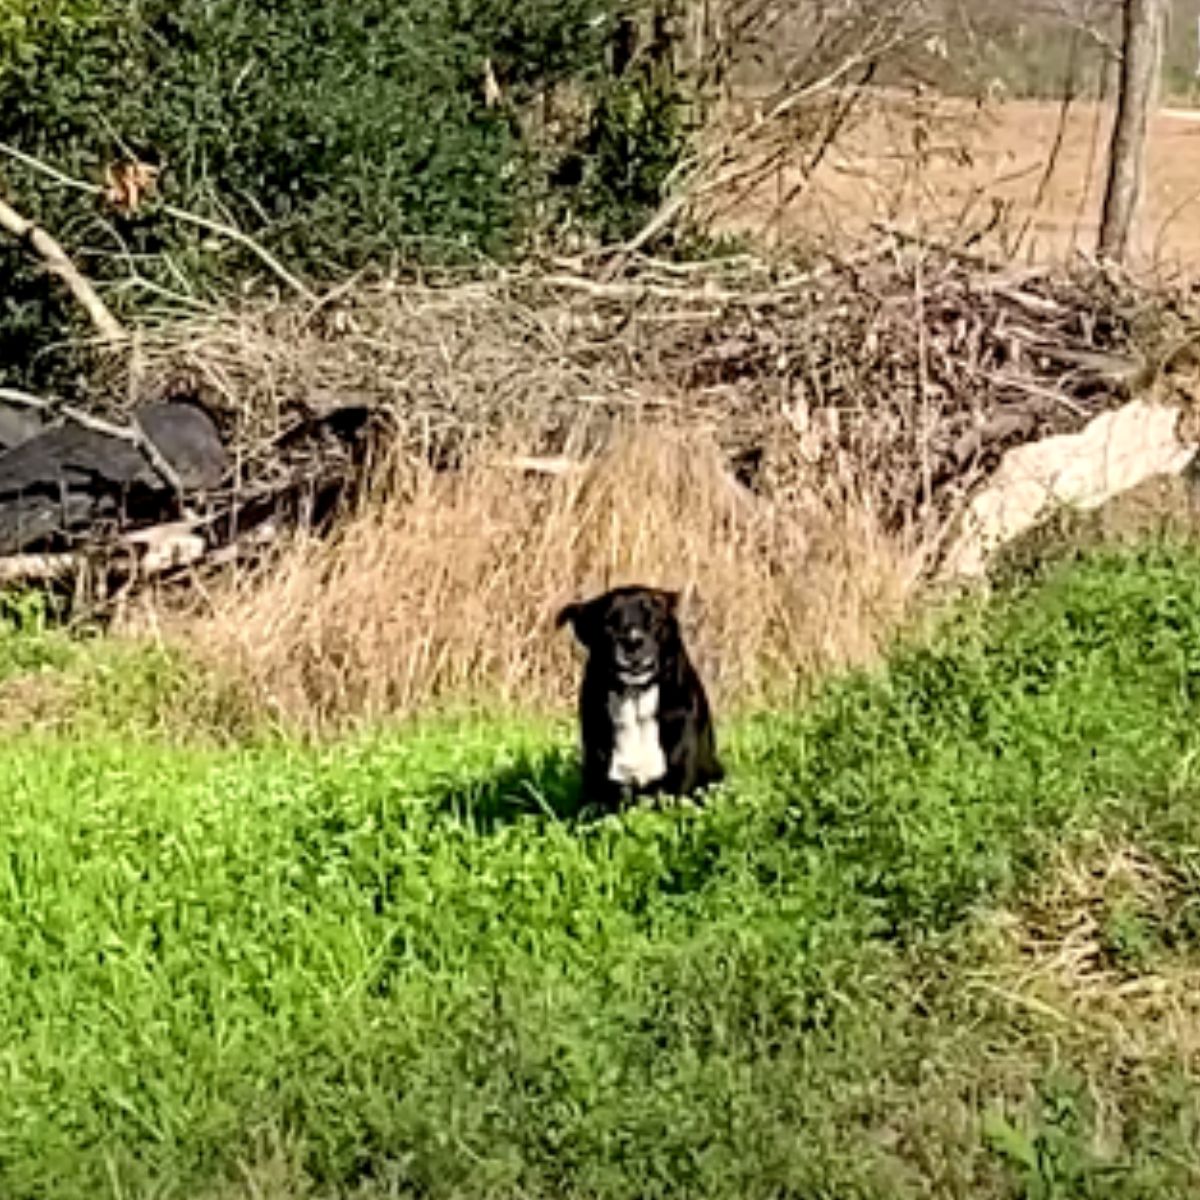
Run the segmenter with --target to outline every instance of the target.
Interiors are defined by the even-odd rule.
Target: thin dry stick
[[[1076,96],[1078,41],[1079,34],[1078,30],[1070,43],[1062,96],[1054,138],[1047,159],[1044,170],[1039,180],[1032,206],[1035,211],[1040,208],[1057,165],[1064,142],[1072,105]]]
[[[315,303],[317,296],[262,245],[236,227],[192,213],[168,203],[162,203],[162,211],[171,217],[220,236],[226,237],[238,243],[253,253],[284,283],[307,301]],[[72,177],[11,145],[0,141],[0,152],[62,185],[94,195],[102,194],[103,188]]]
[[[933,494],[932,466],[929,451],[929,445],[933,431],[929,398],[929,360],[928,329],[926,319],[924,273],[924,253],[917,255],[914,270],[914,293],[917,327],[917,388],[920,411],[921,446],[921,470],[923,494],[927,503]]]
[[[92,323],[107,342],[120,342],[126,339],[127,332],[99,296],[93,286],[74,264],[58,242],[42,228],[0,199],[0,226],[29,247],[45,264],[48,270],[60,279],[83,309]]]
[[[1054,137],[1032,201],[1031,209],[1021,226],[1014,243],[1014,256],[1023,244],[1027,245],[1031,257],[1035,248],[1027,239],[1035,217],[1040,210],[1050,183],[1058,164],[1075,95],[1078,53],[1079,49],[1080,31],[1075,29],[1069,47],[1062,95]]]
[[[777,196],[774,214],[770,217],[770,224],[775,229],[777,238],[782,235],[782,223],[785,214],[808,188],[816,172],[841,133],[850,117],[853,109],[861,96],[860,85],[846,89],[846,97],[835,106],[831,118],[824,123],[824,129],[818,146],[807,162],[800,165],[800,179],[786,191],[781,188]]]
[[[311,303],[316,302],[317,295],[287,269],[280,261],[255,240],[235,227],[205,218],[167,203],[163,203],[163,211],[174,218],[237,242],[253,253],[279,278],[299,295]]]
[[[51,402],[35,395],[22,390],[8,387],[0,387],[0,401],[18,404],[29,407],[46,410],[52,407]]]

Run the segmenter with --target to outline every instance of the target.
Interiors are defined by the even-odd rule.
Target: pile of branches
[[[219,481],[125,524],[123,537],[140,524],[182,521],[199,546],[190,561],[227,561],[286,525],[329,524],[345,496],[356,493],[384,433],[389,454],[449,471],[482,448],[514,471],[569,471],[630,423],[700,426],[716,437],[739,484],[774,504],[801,503],[815,491],[840,488],[870,502],[892,528],[926,530],[946,521],[1009,446],[1051,433],[1072,432],[1158,378],[1189,343],[1197,306],[1187,289],[1142,285],[1113,271],[1016,268],[891,236],[856,255],[785,267],[742,256],[690,265],[635,258],[614,278],[576,262],[358,282],[310,302],[260,305],[144,330],[139,342],[140,389],[117,372],[98,382],[93,418],[127,425],[147,399],[182,391],[213,417],[228,461]],[[71,531],[73,544],[88,543],[90,529]]]
[[[1082,264],[1075,270],[1011,266],[905,240],[896,235],[853,256],[782,268],[746,256],[688,265],[636,258],[618,279],[561,260],[539,268],[361,283],[310,306],[266,306],[163,328],[144,342],[150,374],[191,377],[232,425],[245,462],[264,462],[282,424],[298,412],[317,416],[343,406],[385,414],[401,452],[449,468],[481,441],[516,432],[529,456],[582,457],[606,439],[614,422],[698,423],[713,431],[742,482],[774,497],[831,477],[869,491],[892,523],[910,522],[930,506],[943,509],[987,471],[1008,446],[1046,434],[1073,431],[1149,382],[1189,343],[1198,307],[1190,291]]]
[[[1014,268],[944,249],[896,243],[744,295],[701,328],[673,322],[655,350],[659,370],[694,396],[724,401],[723,428],[733,454],[741,454],[764,474],[757,485],[779,493],[811,486],[814,477],[840,480],[871,500],[891,527],[922,526],[950,515],[1011,446],[1054,434],[1076,432],[1096,415],[1157,382],[1189,350],[1199,308],[1188,289],[1143,285],[1122,274],[1085,264],[1072,271],[1043,267]]]

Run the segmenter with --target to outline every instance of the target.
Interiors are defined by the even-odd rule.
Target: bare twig
[[[279,260],[257,241],[232,225],[201,216],[168,203],[162,203],[161,210],[173,218],[211,233],[237,242],[256,256],[274,275],[305,300],[315,303],[317,296],[302,281],[288,270]],[[94,195],[103,193],[102,187],[72,177],[37,158],[6,143],[0,142],[0,152],[18,162],[65,186]]]
[[[716,137],[715,141],[679,167],[669,182],[661,204],[634,236],[616,250],[605,273],[608,278],[618,273],[633,255],[661,235],[708,196],[740,188],[749,192],[777,169],[779,156],[750,154],[750,146],[781,136],[791,150],[796,148],[795,131],[788,125],[798,109],[829,96],[855,88],[850,79],[870,73],[874,65],[910,42],[919,32],[919,23],[909,20],[910,3],[901,3],[861,19],[829,17],[828,39],[814,38],[814,45],[827,43],[833,47],[829,54],[819,51],[783,68],[782,82],[764,106],[748,120]],[[780,19],[780,5],[751,2],[727,13],[729,36],[746,46],[768,38]],[[835,104],[834,127],[841,126],[850,108]],[[718,45],[709,52],[718,60],[729,49]],[[826,150],[818,149],[815,156],[819,158]],[[707,78],[702,67],[698,79]]]
[[[20,389],[0,386],[0,401],[22,405],[28,407],[47,410],[52,408],[52,403],[45,399]]]
[[[209,219],[182,209],[165,202],[161,207],[165,213],[179,220],[236,242],[254,254],[283,282],[300,296],[311,303],[317,300],[316,294],[285,267],[280,261],[258,242],[234,226]]]

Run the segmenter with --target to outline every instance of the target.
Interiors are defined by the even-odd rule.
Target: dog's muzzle
[[[647,686],[656,677],[658,666],[657,655],[653,652],[640,651],[635,654],[623,653],[619,648],[614,655],[615,676],[625,687],[634,688]]]
[[[652,680],[657,672],[659,655],[657,641],[641,629],[634,627],[622,631],[614,636],[612,644],[612,656],[616,676],[627,687],[644,686]]]

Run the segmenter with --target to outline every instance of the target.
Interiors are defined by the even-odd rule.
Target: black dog
[[[706,692],[684,648],[676,615],[679,594],[635,585],[615,589],[585,603],[571,604],[558,613],[557,626],[569,623],[588,654],[579,702],[583,749],[583,784],[585,799],[615,809],[625,797],[660,793],[684,796],[723,778]]]

